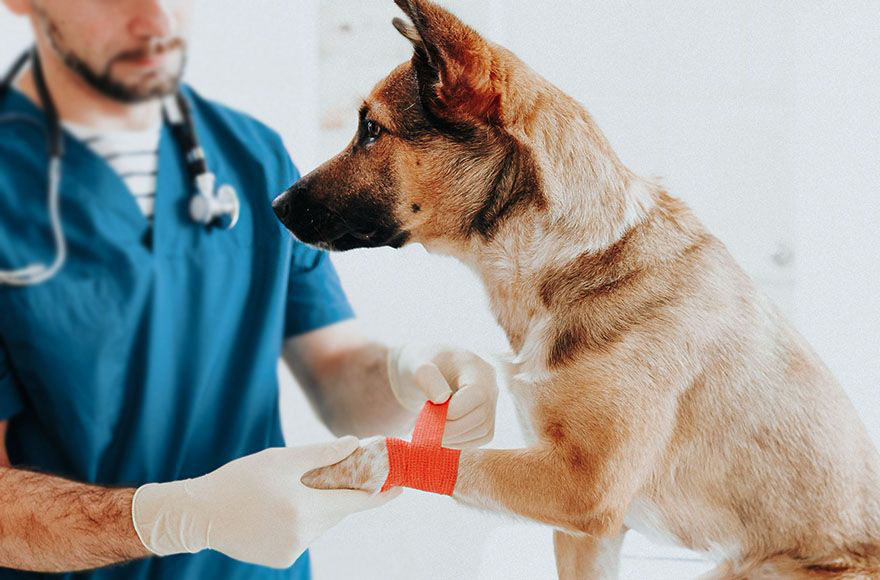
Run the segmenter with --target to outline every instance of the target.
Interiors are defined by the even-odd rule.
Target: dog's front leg
[[[599,537],[581,534],[575,534],[554,530],[554,549],[559,580],[581,580],[586,579],[609,580],[617,579],[619,574],[620,553],[625,535],[625,531],[614,537]]]
[[[516,450],[468,449],[461,452],[458,478],[452,496],[463,503],[488,510],[515,514],[577,534],[616,536],[622,528],[623,514],[597,486],[600,478],[590,477],[590,472],[579,472],[567,461],[551,448],[536,447]],[[310,471],[301,480],[310,487],[321,489],[358,489],[378,493],[388,476],[389,466],[386,443],[383,439],[376,438],[363,442],[360,449],[344,460],[334,465]]]
[[[617,494],[601,491],[602,479],[590,470],[573,468],[570,456],[563,455],[550,446],[515,450],[469,449],[462,451],[453,497],[462,503],[493,511],[518,515],[556,527],[554,539],[559,577],[563,579],[616,578],[621,544],[623,537],[623,511],[617,508],[613,500]],[[379,492],[388,475],[389,466],[386,443],[382,438],[362,442],[361,448],[340,463],[308,472],[302,479],[305,484],[320,489],[348,488]]]
[[[618,507],[614,502],[615,493],[603,488],[603,481],[592,470],[574,469],[569,461],[550,446],[515,450],[472,449],[462,451],[458,478],[453,495],[458,500],[469,505],[495,511],[508,512],[576,534],[587,534],[597,536],[616,536],[623,529],[623,502]]]

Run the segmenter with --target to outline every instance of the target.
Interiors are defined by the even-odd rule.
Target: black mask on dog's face
[[[361,167],[369,164],[355,158],[366,154],[351,145],[346,151],[300,180],[273,202],[273,209],[286,228],[302,241],[324,249],[343,251],[358,248],[388,246],[399,248],[409,239],[409,235],[394,217],[395,180],[387,169],[370,171]]]

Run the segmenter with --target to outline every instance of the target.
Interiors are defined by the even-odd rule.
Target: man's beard
[[[177,92],[186,62],[186,46],[184,40],[179,37],[152,43],[147,47],[117,54],[107,62],[102,71],[97,71],[64,44],[60,30],[44,11],[39,10],[38,14],[44,31],[53,49],[65,65],[95,91],[114,100],[125,103],[139,103],[168,95]],[[174,73],[159,81],[152,81],[147,86],[127,85],[114,79],[111,73],[113,65],[121,61],[142,59],[173,50],[180,50],[181,59],[178,69]]]

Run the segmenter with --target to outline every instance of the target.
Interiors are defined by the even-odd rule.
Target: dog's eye
[[[381,126],[377,123],[371,120],[366,120],[365,126],[367,137],[369,142],[375,142],[380,136],[383,130]]]

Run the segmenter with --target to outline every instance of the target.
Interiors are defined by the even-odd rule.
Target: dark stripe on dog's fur
[[[470,226],[470,232],[478,234],[485,239],[491,239],[503,220],[531,206],[541,209],[547,206],[541,187],[537,165],[530,151],[512,138],[510,140],[505,157],[499,166],[486,199],[474,218]]]
[[[583,351],[601,351],[613,346],[635,327],[661,317],[665,309],[678,300],[681,280],[690,276],[709,247],[718,241],[703,231],[691,228],[687,217],[683,218],[678,202],[662,195],[658,204],[645,220],[632,228],[617,242],[602,252],[584,253],[565,266],[550,272],[543,279],[538,289],[539,298],[559,322],[552,339],[546,361],[551,369],[575,361]],[[653,248],[649,255],[647,247]]]
[[[578,359],[583,352],[602,351],[613,346],[635,327],[662,316],[662,310],[674,302],[674,293],[666,287],[662,292],[644,301],[631,305],[625,305],[622,300],[610,306],[617,309],[612,313],[586,309],[579,311],[573,315],[569,323],[560,326],[555,332],[547,362],[550,369],[557,368]]]
[[[632,231],[601,253],[592,252],[583,254],[568,265],[545,276],[539,287],[539,295],[544,305],[548,307],[555,301],[576,302],[595,292],[609,291],[632,279],[635,274],[634,270],[626,267],[623,255],[627,248]]]
[[[639,281],[639,276],[653,270],[652,265],[682,259],[718,241],[702,230],[696,229],[689,223],[692,217],[683,218],[681,203],[662,193],[657,204],[640,224],[633,227],[619,240],[602,252],[585,252],[566,265],[548,272],[541,281],[539,287],[539,296],[545,307],[558,307],[569,308],[592,296],[596,296],[623,289]],[[643,245],[649,237],[655,254],[651,256],[645,252]]]

